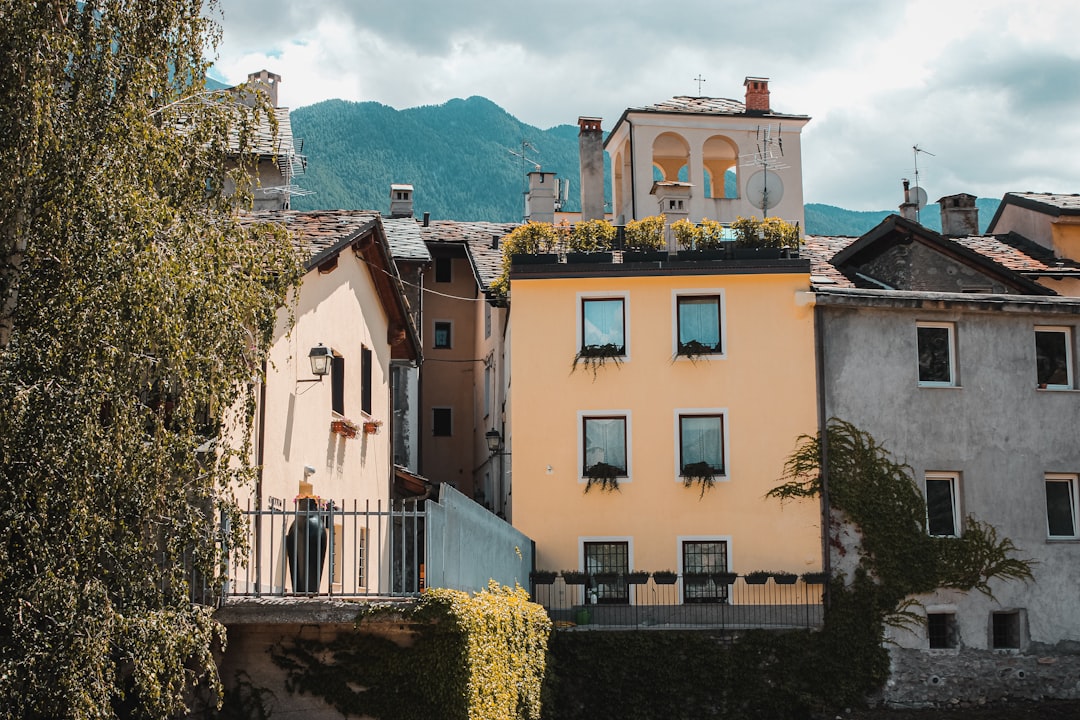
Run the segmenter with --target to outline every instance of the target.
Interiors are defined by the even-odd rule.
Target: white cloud
[[[994,198],[1009,190],[1080,191],[1080,164],[1062,161],[1080,151],[1080,46],[1072,37],[1080,21],[1080,7],[1069,0],[1046,0],[1035,5],[996,0],[904,0],[874,2],[781,0],[766,4],[745,0],[689,0],[669,7],[637,0],[586,3],[558,0],[540,4],[431,0],[327,0],[321,3],[286,0],[222,0],[224,37],[216,69],[234,83],[264,67],[282,76],[281,103],[294,108],[331,98],[379,102],[399,108],[442,103],[454,97],[485,96],[524,122],[541,127],[574,122],[579,115],[601,115],[609,128],[626,108],[698,92],[692,78],[702,73],[706,95],[741,98],[744,75],[770,76],[774,108],[782,112],[811,115],[803,145],[805,199],[858,209],[893,209],[900,200],[900,178],[912,176],[915,143],[936,154],[920,159],[920,173],[933,198],[962,191]]]

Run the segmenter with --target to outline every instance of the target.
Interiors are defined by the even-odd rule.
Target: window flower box
[[[646,584],[649,577],[649,573],[645,571],[635,571],[628,574],[626,578],[628,584]]]
[[[346,438],[355,438],[361,428],[355,423],[345,418],[340,418],[331,421],[331,432]]]
[[[658,585],[674,585],[678,577],[676,573],[672,571],[657,571],[653,573],[653,580]]]
[[[530,573],[530,579],[537,585],[549,585],[553,583],[557,573],[553,571],[542,571],[538,570]]]
[[[765,571],[754,571],[744,576],[744,581],[749,585],[762,585],[766,584],[770,576],[770,573]]]
[[[381,420],[368,420],[363,423],[363,429],[364,433],[369,435],[378,434],[383,424]]]
[[[826,573],[822,572],[807,572],[801,576],[804,582],[804,583],[814,585],[821,585],[825,583],[827,579]]]
[[[561,572],[564,583],[568,585],[584,585],[586,580],[586,573],[579,571],[573,571],[565,570]]]
[[[780,572],[774,572],[772,576],[775,584],[780,585],[793,585],[799,577],[794,573],[782,571]]]

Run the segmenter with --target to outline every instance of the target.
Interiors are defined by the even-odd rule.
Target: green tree
[[[299,276],[299,260],[282,230],[238,223],[235,210],[250,197],[246,171],[258,110],[240,107],[231,96],[205,93],[205,53],[219,34],[201,0],[0,0],[0,146],[6,174],[0,196],[0,701],[5,717],[167,717],[183,713],[184,697],[201,678],[212,691],[218,686],[211,650],[222,629],[193,597],[218,582],[217,514],[232,506],[228,489],[248,478],[251,384],[258,374],[279,308]],[[237,193],[224,197],[227,179],[237,184]]]

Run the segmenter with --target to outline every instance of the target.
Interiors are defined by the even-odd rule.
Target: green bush
[[[343,633],[329,643],[301,638],[279,647],[272,659],[287,672],[287,690],[319,696],[344,715],[370,716],[384,720],[425,720],[436,717],[451,720],[540,720],[541,695],[551,623],[542,607],[530,602],[525,589],[501,587],[492,581],[487,590],[473,594],[447,589],[429,589],[413,609],[404,612],[404,620],[415,623],[416,634],[413,642],[405,647],[382,637],[361,632]],[[357,621],[361,630],[366,617],[384,612],[376,608]]]
[[[637,250],[659,250],[666,246],[664,231],[666,217],[661,215],[647,217],[641,220],[634,220],[627,223],[625,227],[625,248]]]
[[[590,220],[576,223],[570,232],[567,247],[568,251],[579,252],[593,252],[611,250],[616,234],[616,228],[606,220]]]

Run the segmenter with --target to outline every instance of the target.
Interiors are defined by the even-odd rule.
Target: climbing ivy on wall
[[[343,633],[331,642],[298,639],[275,650],[273,661],[288,672],[287,690],[319,696],[343,714],[366,716],[389,720],[425,720],[432,717],[453,720],[539,720],[550,621],[542,607],[530,602],[526,590],[502,587],[493,582],[486,591],[473,594],[443,589],[430,589],[406,615],[416,629],[416,635],[407,647],[362,631],[365,616],[382,612],[376,607],[358,620],[358,633]]]

